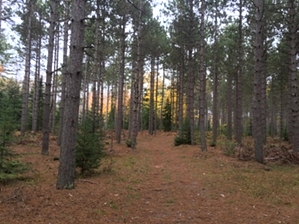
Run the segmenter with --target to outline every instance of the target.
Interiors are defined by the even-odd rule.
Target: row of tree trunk
[[[95,29],[94,49],[92,78],[87,76],[88,71],[89,55],[85,57],[85,68],[83,63],[85,48],[84,42],[85,26],[85,14],[86,0],[74,0],[71,4],[71,11],[69,15],[70,1],[64,1],[65,9],[63,59],[61,82],[61,93],[59,127],[59,142],[61,149],[59,172],[57,184],[57,189],[74,188],[76,134],[79,120],[80,93],[84,73],[87,95],[84,99],[89,98],[89,83],[92,82],[92,107],[91,111],[94,121],[100,116],[100,126],[103,127],[103,112],[105,60],[105,29],[100,30],[100,25],[105,26],[104,16],[101,9],[105,4],[98,1],[96,5]],[[197,19],[194,12],[195,8],[194,1],[188,0],[189,8],[188,43],[183,46],[179,46],[177,50],[180,62],[177,66],[176,84],[173,79],[173,85],[177,85],[177,102],[173,101],[173,108],[177,109],[176,118],[178,122],[179,136],[183,137],[183,131],[186,126],[190,137],[191,144],[195,144],[195,118],[194,114],[196,102],[198,96],[198,102],[200,137],[200,146],[203,151],[207,150],[206,135],[205,137],[207,114],[207,79],[206,75],[207,65],[205,57],[206,47],[206,23],[205,19],[206,7],[206,0],[200,0],[200,19],[199,30],[194,29]],[[258,162],[263,162],[263,148],[266,141],[267,126],[266,117],[266,89],[267,85],[265,68],[267,47],[265,29],[265,9],[263,0],[254,0],[255,18],[254,55],[254,73],[252,103],[252,132],[255,143],[255,155]],[[146,2],[142,0],[138,0],[133,3],[137,13],[133,23],[133,43],[135,47],[131,49],[132,65],[129,125],[128,141],[135,150],[137,143],[137,136],[140,128],[143,92],[143,81],[145,55],[142,50],[144,45],[144,22]],[[238,5],[239,16],[238,25],[238,47],[237,51],[238,59],[235,77],[227,76],[227,137],[232,140],[234,123],[234,135],[238,144],[242,145],[243,123],[243,78],[244,38],[242,25],[244,0],[239,0]],[[57,87],[57,77],[55,78],[58,69],[58,48],[55,49],[55,35],[59,34],[57,26],[59,0],[50,0],[50,18],[45,92],[43,114],[43,137],[42,154],[47,155],[49,148],[49,137],[51,126],[55,123],[55,108],[56,96],[51,95]],[[293,0],[289,0],[288,4],[289,86],[289,126],[290,140],[295,150],[299,150],[298,90],[297,69],[297,30],[296,13],[297,3]],[[124,78],[126,61],[126,30],[129,17],[128,13],[123,13],[120,20],[119,27],[121,34],[119,35],[117,85],[117,97],[113,105],[117,105],[115,122],[116,138],[117,142],[121,143],[121,131],[123,127]],[[212,144],[216,145],[219,122],[218,117],[219,110],[218,55],[219,51],[218,34],[218,15],[220,8],[216,0],[214,16],[214,53],[212,69],[213,79],[213,107]],[[149,133],[153,134],[157,128],[157,104],[159,65],[159,57],[151,56],[149,126]],[[23,99],[21,133],[25,134],[26,124],[28,117],[28,107],[31,59],[31,21],[29,16],[26,41],[25,74],[23,88]],[[34,118],[32,124],[33,131],[37,131],[37,111],[39,95],[40,69],[39,59],[42,55],[36,54],[36,69],[33,110]],[[69,57],[67,52],[69,23],[67,19],[70,15],[71,25],[71,36]],[[235,85],[235,108],[233,113],[232,96],[233,92],[232,87],[233,81]],[[196,64],[198,60],[198,83],[196,77]],[[89,107],[87,102],[83,109],[88,112]],[[29,3],[28,11],[29,15],[33,12]],[[200,37],[198,43],[193,37],[197,35]],[[194,93],[198,87],[199,95]],[[56,63],[53,70],[53,58]],[[186,100],[187,107],[183,107]],[[156,97],[153,93],[156,88]],[[52,125],[51,124],[51,110],[52,112]],[[155,63],[157,59],[157,69]],[[234,122],[232,116],[234,112]]]

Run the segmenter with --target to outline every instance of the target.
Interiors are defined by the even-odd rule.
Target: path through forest
[[[58,162],[52,159],[60,154],[53,138],[51,143],[50,156],[46,157],[40,155],[40,141],[36,139],[25,144],[15,146],[15,150],[22,155],[21,160],[29,162],[32,166],[32,171],[28,173],[26,180],[1,185],[0,206],[0,223],[137,223],[154,223],[158,224],[177,223],[197,223],[201,224],[218,223],[252,223],[256,224],[273,223],[299,223],[299,181],[290,180],[288,174],[299,180],[298,167],[274,168],[269,171],[265,170],[263,165],[252,162],[243,162],[235,158],[224,156],[221,150],[210,148],[207,153],[201,152],[198,146],[173,146],[174,134],[160,133],[155,136],[150,136],[145,133],[140,133],[138,141],[137,150],[133,151],[124,145],[113,145],[114,151],[103,163],[104,172],[89,178],[79,178],[76,182],[76,188],[72,190],[55,190]],[[283,179],[276,178],[284,175]]]

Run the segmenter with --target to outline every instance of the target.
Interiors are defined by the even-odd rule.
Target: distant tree
[[[68,48],[68,39],[69,35],[68,34],[69,28],[68,19],[70,11],[70,3],[68,0],[64,0],[64,4],[65,12],[63,16],[64,16],[63,33],[63,64],[61,82],[61,98],[59,112],[60,110],[59,117],[59,132],[57,145],[61,145],[61,140],[63,133],[63,121],[65,105],[65,100],[66,80],[67,73],[68,59],[68,54],[67,56]]]
[[[171,103],[169,99],[170,98],[167,98],[165,104],[164,108],[163,109],[162,117],[163,121],[163,130],[166,132],[168,132],[172,130],[172,114]]]
[[[29,93],[30,75],[31,58],[31,54],[32,28],[32,24],[33,6],[33,2],[32,0],[28,0],[27,3],[27,13],[26,13],[27,33],[25,41],[26,46],[25,53],[25,71],[22,90],[23,92],[22,109],[21,130],[21,135],[25,135],[26,128],[28,116]]]
[[[51,100],[51,87],[53,71],[52,69],[53,67],[53,63],[54,43],[55,31],[57,20],[57,9],[59,1],[60,0],[51,0],[50,3],[50,18],[49,35],[48,52],[46,76],[45,101],[44,99],[43,121],[43,131],[42,152],[40,152],[44,155],[48,155],[49,145],[50,123],[50,114],[51,110],[50,106]]]
[[[205,0],[201,0],[200,17],[200,32],[199,53],[199,64],[200,62],[199,69],[200,67],[199,74],[199,82],[200,80],[199,89],[199,117],[200,139],[200,144],[202,152],[207,150],[205,128],[206,106],[206,65],[204,56],[205,52],[205,16],[206,4]]]
[[[124,111],[123,113],[124,107],[123,103],[124,101],[124,92],[125,70],[125,62],[126,40],[127,36],[126,29],[129,18],[128,11],[128,6],[127,2],[123,1],[118,1],[117,3],[116,11],[118,12],[119,16],[118,22],[119,27],[118,31],[119,37],[119,64],[118,85],[117,104],[116,123],[115,127],[116,133],[116,137],[117,143],[121,143],[121,133],[123,126],[123,117]]]

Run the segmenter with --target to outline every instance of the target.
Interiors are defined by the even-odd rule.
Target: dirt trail
[[[297,194],[289,198],[287,193],[278,196],[269,193],[269,188],[256,188],[254,184],[245,180],[259,174],[259,179],[266,179],[275,172],[265,172],[257,163],[244,163],[233,158],[225,157],[220,150],[210,149],[205,153],[201,152],[198,146],[173,146],[174,134],[159,133],[155,136],[150,136],[145,133],[140,133],[136,152],[126,147],[124,143],[120,145],[114,144],[114,154],[103,162],[103,167],[108,168],[108,172],[88,178],[80,178],[76,180],[76,188],[72,190],[55,190],[58,162],[52,159],[60,154],[54,140],[51,144],[50,157],[40,156],[40,145],[38,141],[26,145],[16,146],[16,150],[23,155],[21,159],[31,163],[33,169],[25,182],[16,182],[0,186],[0,223],[94,223],[130,223],[169,224],[173,223],[224,224],[242,223],[247,224],[282,223],[299,224],[299,199]],[[293,183],[292,192],[299,192],[299,184]],[[271,195],[273,199],[263,194]]]

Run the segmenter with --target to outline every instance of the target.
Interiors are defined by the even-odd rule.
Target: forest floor
[[[20,160],[29,164],[31,168],[22,179],[0,184],[0,223],[6,224],[17,223],[50,223],[55,224],[64,223],[144,223],[165,224],[169,223],[230,224],[240,223],[267,224],[282,223],[299,224],[299,165],[289,163],[281,164],[273,163],[265,165],[259,164],[252,160],[242,161],[236,156],[226,156],[223,150],[219,148],[209,148],[207,152],[202,152],[198,146],[173,146],[175,133],[159,133],[154,136],[150,136],[145,133],[141,133],[138,138],[138,145],[135,151],[122,144],[107,145],[108,148],[113,147],[113,152],[103,162],[100,174],[87,178],[77,178],[75,190],[56,190],[55,186],[57,177],[59,161],[53,159],[59,155],[59,149],[56,145],[55,138],[51,137],[50,156],[41,156],[41,138],[37,137],[12,147],[20,156]]]

